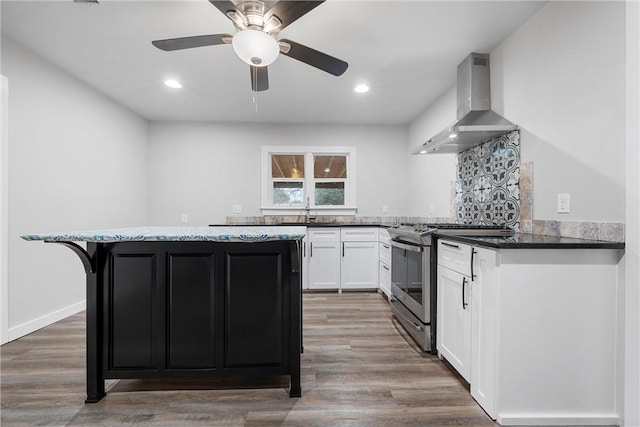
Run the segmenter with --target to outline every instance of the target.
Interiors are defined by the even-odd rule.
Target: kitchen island
[[[105,379],[144,378],[168,378],[273,375],[290,375],[290,397],[301,397],[300,376],[301,328],[301,272],[300,243],[305,234],[305,227],[239,227],[148,227],[27,235],[21,238],[60,244],[72,249],[81,259],[86,273],[87,404],[97,402],[105,396]],[[75,242],[86,242],[86,248]]]

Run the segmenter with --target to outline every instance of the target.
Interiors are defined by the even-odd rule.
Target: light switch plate
[[[241,205],[235,204],[232,207],[232,212],[235,213],[241,213],[242,210]]]

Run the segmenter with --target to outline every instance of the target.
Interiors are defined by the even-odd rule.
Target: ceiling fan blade
[[[280,42],[284,42],[291,47],[287,50],[285,49],[281,50],[281,53],[292,58],[300,61],[336,76],[342,75],[348,67],[348,63],[336,58],[316,50],[292,41],[285,39],[281,39]]]
[[[171,51],[199,47],[229,43],[232,37],[230,34],[214,34],[212,35],[205,35],[168,39],[152,41],[153,46],[165,51]]]
[[[269,88],[268,75],[268,71],[266,66],[262,67],[250,66],[251,78],[252,90],[256,92],[260,91],[264,91]]]
[[[274,15],[282,24],[275,28],[280,31],[310,11],[324,2],[324,0],[318,1],[298,1],[280,0],[266,12],[264,16],[264,22],[269,22]]]
[[[236,11],[238,10],[236,6],[232,1],[214,0],[209,0],[211,4],[221,11],[224,15],[228,17],[227,13],[230,11]]]

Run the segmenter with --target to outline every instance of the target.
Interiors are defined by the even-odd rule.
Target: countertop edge
[[[298,241],[303,239],[306,234],[303,227],[297,226],[272,226],[272,230],[265,230],[261,227],[249,226],[238,226],[231,228],[218,229],[211,227],[201,226],[203,227],[138,227],[76,231],[33,234],[24,234],[20,236],[25,241],[42,241],[51,243],[78,242],[107,243],[130,242],[211,242],[230,243],[234,242],[245,243],[276,241]]]
[[[550,239],[557,238],[556,242],[546,241],[548,242],[509,242],[483,237],[465,236],[445,235],[437,237],[440,239],[446,239],[494,249],[605,249],[618,250],[625,249],[625,242],[614,242],[571,238],[555,236],[538,235],[523,233],[515,233],[512,237],[517,238],[524,236],[535,236],[544,239]]]

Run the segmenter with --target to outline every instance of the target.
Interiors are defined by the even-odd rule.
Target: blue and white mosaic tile
[[[519,232],[520,226],[520,191],[519,187],[520,173],[520,154],[519,131],[514,131],[504,136],[499,137],[459,154],[457,159],[456,178],[456,193],[455,204],[456,222],[462,224],[489,225],[505,225]]]

